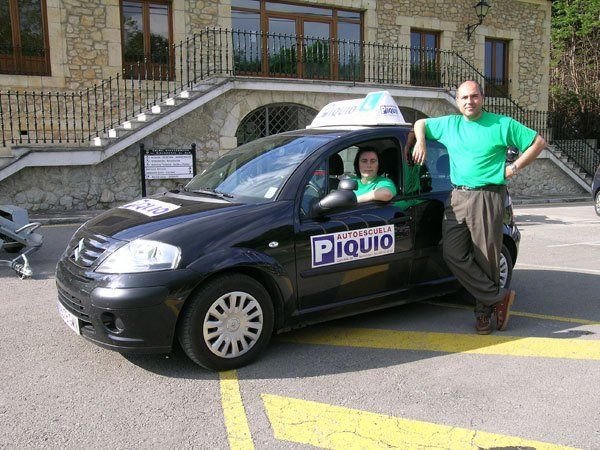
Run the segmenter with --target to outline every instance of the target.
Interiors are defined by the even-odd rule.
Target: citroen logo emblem
[[[75,262],[76,261],[78,261],[82,251],[83,251],[84,245],[84,239],[82,238],[78,243],[77,247],[75,248],[73,254]]]

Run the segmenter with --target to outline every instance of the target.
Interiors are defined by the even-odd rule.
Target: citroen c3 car
[[[125,352],[169,352],[177,341],[193,361],[209,369],[224,370],[246,365],[266,346],[272,334],[308,324],[450,293],[460,288],[443,261],[441,247],[443,211],[451,188],[447,150],[438,142],[429,142],[426,164],[416,165],[410,158],[414,135],[388,92],[376,92],[362,99],[331,103],[318,114],[310,128],[262,138],[241,146],[220,158],[182,189],[146,198],[110,210],[85,223],[73,236],[57,265],[58,311],[71,330],[104,348]],[[355,154],[362,148],[376,149],[386,175],[396,184],[399,193],[389,202],[356,203],[356,181],[350,180]],[[506,208],[501,266],[501,284],[509,284],[520,237],[509,202]]]

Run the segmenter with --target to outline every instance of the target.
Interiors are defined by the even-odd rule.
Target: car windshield
[[[306,157],[318,148],[331,140],[335,136],[327,135],[309,135],[305,136],[287,135],[274,135],[247,143],[237,148],[215,161],[204,171],[193,179],[186,185],[185,190],[190,192],[211,193],[228,197],[232,196],[264,201],[273,200],[290,175]]]

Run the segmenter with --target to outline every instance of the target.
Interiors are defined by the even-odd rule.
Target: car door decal
[[[395,234],[393,225],[378,226],[347,231],[311,236],[311,264],[312,268],[336,264],[394,253],[395,245]]]

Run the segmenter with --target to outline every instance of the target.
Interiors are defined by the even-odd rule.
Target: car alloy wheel
[[[191,360],[206,368],[214,370],[230,370],[246,365],[264,349],[270,340],[274,325],[274,310],[271,298],[264,286],[251,276],[237,273],[231,273],[213,277],[203,284],[187,299],[178,321],[178,337],[182,348]]]
[[[227,293],[216,300],[209,309],[205,317],[203,327],[203,335],[206,345],[215,355],[225,358],[235,358],[248,352],[257,343],[263,328],[263,313],[260,305],[253,296],[245,292],[236,291]]]
[[[600,216],[600,190],[596,193],[595,200],[595,211],[598,216]]]
[[[499,264],[499,270],[500,274],[499,279],[499,283],[500,287],[509,288],[512,275],[513,265],[512,258],[508,249],[504,244],[502,247]]]

